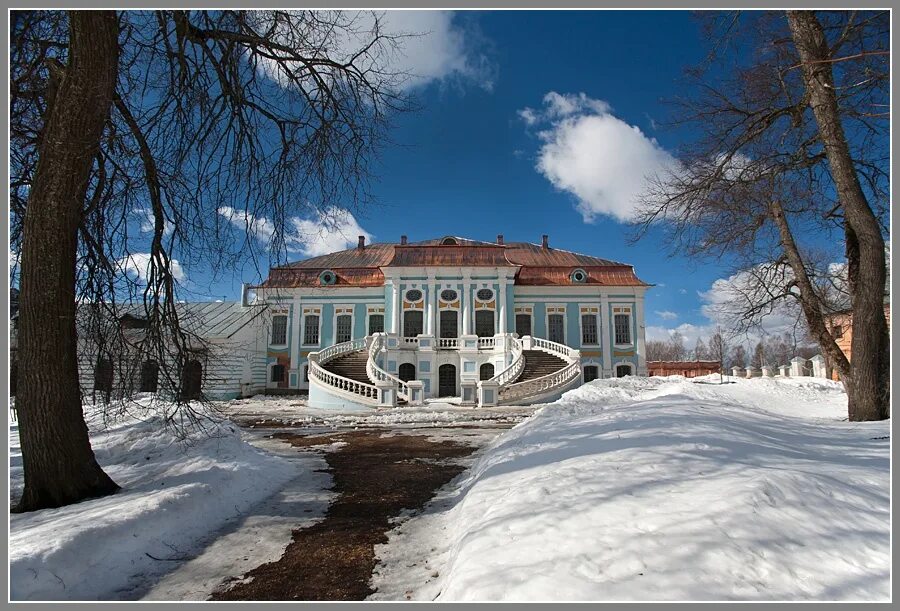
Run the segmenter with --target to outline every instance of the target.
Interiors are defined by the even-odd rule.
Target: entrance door
[[[439,382],[438,397],[451,397],[458,396],[456,381],[456,367],[451,364],[440,365],[438,374]]]
[[[564,336],[564,316],[561,314],[550,314],[548,317],[548,339],[553,342],[563,344],[565,343]]]
[[[181,394],[183,399],[200,399],[202,394],[202,364],[197,360],[190,360],[185,365],[182,371],[181,388]]]

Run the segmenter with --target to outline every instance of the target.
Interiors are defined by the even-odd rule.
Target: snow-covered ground
[[[290,539],[290,528],[275,519],[248,522],[247,517],[260,513],[251,510],[279,490],[289,489],[294,497],[280,499],[302,513],[296,503],[306,503],[306,520],[321,516],[328,502],[321,491],[331,485],[329,475],[314,472],[326,466],[317,454],[303,453],[288,459],[259,449],[241,439],[241,432],[228,420],[211,422],[212,436],[197,433],[186,442],[179,440],[156,419],[140,408],[107,424],[88,406],[86,410],[95,456],[108,474],[123,488],[117,494],[56,509],[11,515],[9,545],[11,596],[13,600],[86,600],[131,598],[147,590],[165,574],[181,567],[183,562],[201,553],[224,528],[232,533],[231,548],[218,556],[205,573],[197,563],[192,565],[194,581],[205,587],[223,578],[279,556]],[[12,498],[20,497],[23,480],[17,424],[10,423],[10,485]],[[169,589],[187,596],[191,590],[174,582]]]
[[[568,393],[497,439],[482,452],[474,467],[442,492],[422,514],[400,523],[376,552],[382,563],[373,577],[374,599],[455,600],[887,600],[890,595],[890,543],[889,422],[851,423],[846,420],[846,396],[838,384],[819,379],[754,379],[719,385],[717,376],[693,381],[675,377],[598,380]]]

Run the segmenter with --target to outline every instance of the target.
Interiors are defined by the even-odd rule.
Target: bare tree
[[[791,301],[802,313],[807,329],[845,381],[850,420],[871,420],[889,417],[888,334],[882,305],[885,288],[885,241],[888,213],[889,13],[882,11],[813,12],[729,14],[712,19],[710,32],[719,50],[704,68],[689,73],[693,95],[678,101],[678,123],[695,126],[702,135],[682,149],[674,166],[654,179],[644,195],[636,239],[657,223],[667,229],[671,247],[687,254],[734,261],[744,280],[740,324],[750,326]],[[841,352],[825,323],[831,307],[825,293],[827,275],[815,265],[815,251],[826,237],[843,241],[854,321],[853,363]]]
[[[236,211],[251,231],[265,218],[271,253],[284,253],[290,218],[312,211],[327,217],[337,201],[347,210],[366,205],[372,160],[385,140],[391,114],[409,107],[400,87],[406,75],[391,72],[389,59],[403,37],[385,35],[378,15],[324,11],[195,11],[38,11],[14,14],[11,35],[11,243],[21,254],[18,408],[25,480],[19,511],[58,506],[114,491],[116,486],[94,460],[82,411],[77,368],[76,302],[103,313],[97,320],[119,320],[123,303],[141,303],[146,326],[131,348],[160,364],[160,374],[178,405],[191,409],[179,390],[183,365],[193,358],[190,334],[182,328],[177,301],[181,266],[205,264],[216,272],[230,269],[256,247],[249,236],[234,248],[235,227],[222,211]]]
[[[726,360],[728,353],[728,346],[722,329],[718,326],[715,332],[710,338],[708,345],[708,357],[719,362],[720,366],[720,382],[722,378],[726,365]]]

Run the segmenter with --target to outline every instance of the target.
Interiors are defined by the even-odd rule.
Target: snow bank
[[[571,391],[495,441],[458,485],[444,492],[424,514],[400,525],[377,551],[382,563],[373,579],[377,599],[458,600],[639,600],[888,599],[890,579],[889,423],[846,423],[846,397],[839,385],[826,380],[751,379],[718,386],[718,377],[693,381],[678,377],[599,380]]]
[[[173,569],[205,545],[205,538],[228,522],[273,493],[296,473],[290,462],[257,449],[242,440],[239,430],[227,421],[211,422],[213,437],[198,434],[186,443],[178,440],[156,418],[144,421],[132,415],[102,431],[96,418],[88,419],[92,432],[92,443],[97,459],[122,490],[113,495],[57,509],[11,515],[9,540],[11,600],[82,600],[115,599]],[[11,490],[15,498],[22,490],[21,454],[16,423],[10,427]]]

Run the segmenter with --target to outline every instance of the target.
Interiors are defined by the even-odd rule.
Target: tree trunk
[[[17,408],[25,481],[24,494],[16,510],[26,511],[59,506],[114,492],[119,488],[96,463],[82,411],[76,348],[75,272],[78,230],[93,165],[115,91],[118,68],[118,20],[114,11],[71,11],[69,19],[70,38],[68,63],[47,113],[39,151],[39,159],[25,214],[21,261],[19,332],[19,382]]]
[[[852,159],[842,124],[835,92],[830,52],[823,29],[815,15],[809,11],[788,11],[788,21],[793,39],[801,59],[804,82],[829,164],[830,171],[845,218],[852,314],[851,362],[849,375],[844,379],[848,394],[849,420],[854,421],[886,419],[890,414],[889,401],[890,389],[889,338],[883,303],[886,274],[884,241],[879,224],[862,190]]]

